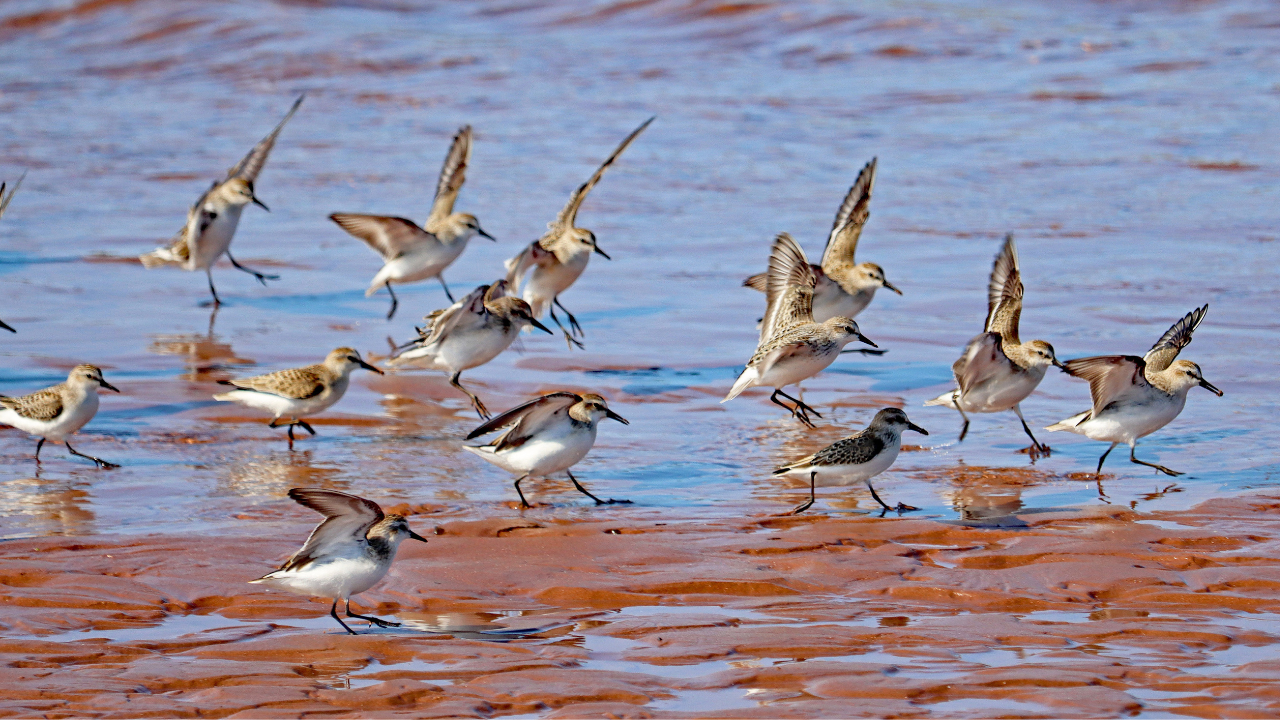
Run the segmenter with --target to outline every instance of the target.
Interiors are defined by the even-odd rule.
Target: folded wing
[[[557,392],[542,396],[511,409],[489,420],[471,432],[465,439],[471,440],[505,427],[511,426],[509,430],[489,445],[496,452],[520,446],[561,414],[567,413],[568,409],[583,399],[579,395],[568,392]]]

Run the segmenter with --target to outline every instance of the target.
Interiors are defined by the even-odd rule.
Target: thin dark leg
[[[314,436],[317,434],[312,427],[308,423],[303,420],[295,420],[295,424],[301,427],[305,430],[309,432],[310,435]]]
[[[959,406],[959,397],[953,396],[955,398],[954,403],[957,410],[961,415],[963,422],[962,429],[957,442],[963,442],[967,434],[970,424],[970,420],[964,412]]]
[[[336,611],[337,599],[335,599],[331,609],[330,615],[351,635],[356,635],[357,633],[348,626],[338,615]]]
[[[866,484],[872,496],[882,507],[886,511],[892,510],[899,513],[920,510],[917,507],[906,505],[900,502],[896,507],[892,507],[886,504],[877,494],[869,480],[867,480]]]
[[[346,613],[347,617],[361,619],[365,620],[381,628],[394,627],[399,627],[401,624],[397,622],[383,620],[379,618],[352,613],[350,606],[350,599],[346,599]]]
[[[815,495],[816,471],[811,471],[811,492],[809,500],[796,507],[792,512],[792,514],[798,514],[810,508],[814,503],[816,499]]]
[[[824,417],[819,412],[801,400],[786,393],[779,388],[777,392],[786,398],[796,403],[796,407],[805,417],[806,423],[813,427],[812,422],[807,418],[810,413],[820,418]]]
[[[393,317],[398,307],[398,300],[392,288],[391,282],[389,280],[384,284],[389,293],[392,301],[390,309],[386,317],[387,320],[391,320]]]
[[[266,280],[278,280],[280,276],[264,274],[241,265],[237,262],[228,250],[226,255],[235,268],[252,275],[264,286],[266,286]]]
[[[580,349],[585,349],[584,344],[574,338],[570,332],[564,328],[555,312],[554,304],[548,308],[550,316],[553,321],[562,332],[571,350],[574,344]]]
[[[42,447],[45,442],[45,438],[41,438],[37,444],[35,455],[36,464],[40,464],[40,459],[39,455]]]
[[[523,475],[515,480],[514,485],[521,500],[522,506],[523,508],[527,508],[531,507],[524,495],[521,489],[520,484],[522,480],[526,479],[529,475]]]
[[[1170,476],[1175,477],[1183,475],[1184,473],[1175,471],[1163,466],[1157,464],[1151,463],[1137,459],[1135,455],[1135,447],[1131,445],[1131,462],[1153,468]]]
[[[92,460],[100,467],[108,469],[120,467],[119,465],[105,461],[96,457],[80,453],[73,448],[68,442],[64,441],[64,443],[71,454],[88,459]]]
[[[453,295],[452,295],[441,273],[441,274],[437,275],[437,278],[442,286],[450,303],[456,302]],[[389,283],[388,286],[389,289]]]
[[[584,333],[580,325],[573,314],[565,308],[562,303],[559,302],[558,296],[553,299],[553,305],[560,308],[566,315],[569,321],[571,330],[576,334],[580,336],[584,336]]]
[[[1110,452],[1111,452],[1118,443],[1113,442],[1108,449],[1108,450],[1103,453],[1099,460],[1095,474],[1096,476],[1100,478],[1102,466]]]
[[[595,501],[597,505],[610,504],[631,504],[630,500],[619,500],[611,499],[607,500],[602,500],[588,491],[581,485],[570,471],[566,470],[566,473],[577,490],[586,495]]]
[[[1014,412],[1019,418],[1025,432],[1032,441],[1033,445],[1028,450],[1029,455],[1033,463],[1040,456],[1048,457],[1052,453],[1049,447],[1042,444],[1035,438],[1020,410],[1020,406],[1016,404],[1013,408]]]
[[[810,428],[816,427],[814,425],[805,413],[797,407],[789,406],[777,398],[779,394],[786,395],[776,388],[770,397],[770,401],[786,409],[798,420]]]
[[[474,408],[482,420],[488,420],[490,415],[482,401],[473,393],[463,386],[460,382],[460,371],[454,373],[450,379],[450,384],[465,393],[470,399]]]
[[[213,298],[212,306],[216,308],[220,306],[221,302],[213,282],[211,273],[211,269],[206,269],[206,273],[207,275],[209,288]]]

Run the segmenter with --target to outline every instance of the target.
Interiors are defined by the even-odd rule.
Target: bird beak
[[[535,319],[531,318],[530,317],[529,321],[532,326],[549,334],[555,334],[550,329]]]
[[[602,250],[597,246],[593,246],[594,252],[602,256],[607,260],[611,260],[611,257]]]
[[[1200,386],[1214,393],[1220,397],[1223,396],[1223,392],[1207,381],[1207,380],[1202,379],[1199,383]]]
[[[11,332],[16,333],[16,330],[7,324],[0,320],[0,327]]]
[[[912,430],[924,435],[929,435],[928,431],[921,427],[910,422],[908,422],[907,427]]]
[[[118,393],[120,392],[119,389],[113,386],[104,380],[99,380],[101,387],[111,390]],[[1218,395],[1221,395],[1220,391]]]
[[[624,418],[611,410],[606,408],[605,413],[608,418],[618,421],[625,425],[631,424]]]
[[[349,358],[365,369],[372,371],[380,375],[385,375],[384,371],[364,361],[360,358]]]
[[[856,334],[856,338],[862,342],[869,345],[874,348],[878,348],[878,345],[869,339],[859,332]]]
[[[270,208],[255,196],[252,198],[252,202],[270,213]]]
[[[883,287],[897,294],[902,295],[902,291],[892,284],[887,280],[882,281]]]
[[[477,226],[476,230],[477,234],[478,234],[492,241],[496,242],[496,238],[495,238],[481,228]]]
[[[1058,359],[1054,358],[1052,361],[1052,365],[1060,369],[1065,372],[1066,368],[1064,364]]]
[[[409,530],[409,538],[420,541],[427,544],[428,540],[427,539],[419,535],[411,530]]]

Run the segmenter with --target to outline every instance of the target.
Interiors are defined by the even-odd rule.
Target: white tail
[[[1090,416],[1092,410],[1088,410],[1047,427],[1046,430],[1051,431],[1063,431],[1079,432],[1078,426],[1086,419]]]
[[[748,388],[753,386],[759,378],[758,370],[754,367],[748,367],[740,374],[732,388],[728,394],[721,402],[722,403],[732,400]]]
[[[924,406],[945,406],[957,409],[956,398],[958,391],[952,390],[924,403]]]

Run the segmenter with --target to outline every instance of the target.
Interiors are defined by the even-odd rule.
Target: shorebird
[[[1020,276],[1019,261],[1012,235],[1008,235],[994,263],[988,286],[988,314],[984,332],[970,340],[962,355],[952,366],[958,388],[927,402],[925,406],[943,405],[957,410],[964,419],[959,441],[964,441],[970,423],[967,413],[992,413],[1012,410],[1019,418],[1024,430],[1032,442],[1029,452],[1032,459],[1050,454],[1050,449],[1037,441],[1020,411],[1020,403],[1036,389],[1050,365],[1062,368],[1050,344],[1042,340],[1020,341],[1018,332],[1024,289]]]
[[[488,421],[467,435],[466,440],[471,440],[503,428],[511,428],[487,445],[462,447],[487,461],[519,476],[513,483],[524,508],[530,507],[520,487],[522,481],[530,476],[545,477],[564,471],[577,490],[589,497],[598,505],[631,502],[627,500],[602,500],[583,487],[569,469],[586,455],[595,442],[599,420],[606,417],[629,425],[628,421],[608,408],[605,399],[598,394],[585,393],[555,392],[524,403]]]
[[[873,497],[885,511],[894,510],[901,512],[919,509],[899,503],[896,508],[887,505],[874,490],[870,480],[890,467],[896,459],[901,448],[901,434],[906,428],[928,436],[927,431],[911,422],[903,410],[895,408],[881,409],[865,429],[836,442],[809,456],[775,470],[773,475],[809,477],[811,489],[810,499],[793,510],[793,515],[805,511],[815,502],[815,487],[821,479],[824,485],[846,486],[859,482],[865,482]]]
[[[280,132],[299,107],[305,96],[300,96],[274,130],[261,141],[237,164],[229,170],[225,179],[214,183],[189,210],[187,223],[175,236],[169,246],[138,256],[147,269],[163,265],[176,265],[187,271],[205,270],[215,307],[221,304],[212,279],[211,268],[224,253],[235,268],[252,275],[265,286],[267,280],[275,280],[279,277],[258,272],[237,263],[229,249],[244,207],[251,202],[269,211],[268,207],[255,195],[254,185]]]
[[[2,218],[4,213],[12,198],[19,188],[25,176],[25,171],[6,196],[5,190],[6,184],[0,181],[0,218]],[[0,321],[0,327],[16,334],[16,330],[2,321]]]
[[[816,280],[813,295],[813,314],[815,321],[821,322],[834,317],[855,318],[871,302],[877,289],[882,287],[900,295],[901,291],[887,280],[881,267],[873,263],[855,264],[855,254],[862,230],[869,216],[869,204],[875,177],[877,159],[873,158],[861,171],[841,204],[830,232],[820,265],[811,265]],[[745,279],[743,285],[765,293],[768,273],[761,273]]]
[[[479,286],[460,301],[443,310],[438,310],[425,317],[426,325],[419,329],[419,337],[395,349],[387,364],[393,367],[410,364],[450,373],[450,383],[468,396],[481,419],[489,419],[489,414],[481,399],[460,383],[460,372],[487,363],[509,347],[524,327],[531,326],[553,335],[551,330],[536,320],[528,303],[517,297],[505,296],[506,280],[500,280],[490,285]]]
[[[345,601],[347,617],[365,620],[379,627],[398,627],[400,623],[350,612],[350,598],[371,588],[381,580],[389,570],[401,542],[407,539],[429,542],[409,528],[405,517],[395,514],[385,515],[377,503],[351,494],[316,488],[292,488],[287,495],[296,502],[323,515],[326,519],[315,528],[302,548],[288,559],[279,569],[251,582],[302,595],[333,598],[330,615],[350,634],[357,634],[339,616],[336,609],[339,600]]]
[[[391,297],[391,307],[387,315],[388,320],[393,317],[399,304],[391,283],[405,284],[432,278],[438,279],[451,303],[455,301],[443,277],[443,273],[464,251],[469,240],[476,235],[496,240],[483,230],[474,214],[452,212],[454,205],[465,178],[465,172],[470,158],[472,134],[470,126],[465,126],[455,135],[441,171],[431,212],[424,226],[420,227],[410,220],[401,217],[340,213],[334,213],[328,217],[351,235],[363,241],[382,257],[385,264],[375,276],[366,292],[368,298],[384,286]]]
[[[575,226],[576,216],[587,195],[600,180],[604,172],[628,146],[655,118],[651,117],[629,134],[587,181],[576,190],[554,221],[548,223],[548,232],[505,263],[508,273],[506,278],[513,292],[520,293],[521,279],[529,272],[521,297],[532,307],[534,318],[541,318],[545,311],[550,310],[550,316],[564,334],[567,344],[584,347],[574,336],[584,334],[575,317],[558,301],[558,296],[570,287],[584,271],[593,252],[607,259],[612,259],[598,246],[596,236],[592,231]],[[556,315],[554,307],[558,307],[565,312],[572,332],[565,329]]]
[[[212,396],[216,400],[234,402],[244,406],[268,411],[274,415],[268,427],[279,427],[281,417],[291,418],[287,424],[290,449],[294,440],[294,425],[299,426],[314,436],[316,432],[302,418],[322,412],[338,402],[347,390],[351,373],[357,366],[382,375],[383,371],[364,361],[356,350],[348,347],[340,347],[330,352],[322,363],[298,368],[288,369],[253,377],[235,380],[220,380],[219,384],[231,386],[236,389]]]
[[[82,364],[72,369],[65,382],[22,397],[0,396],[0,423],[12,426],[40,438],[36,447],[35,458],[38,464],[40,451],[46,440],[64,443],[70,454],[92,460],[101,468],[115,468],[119,466],[96,457],[79,453],[69,443],[68,438],[94,417],[99,407],[98,389],[105,388],[119,393],[118,389],[106,382],[100,369],[94,365]]]
[[[748,388],[756,386],[775,388],[769,400],[787,409],[806,426],[813,427],[809,414],[822,415],[802,401],[783,392],[782,388],[814,376],[830,365],[848,343],[857,340],[873,347],[878,347],[861,333],[856,322],[849,318],[836,316],[823,322],[815,322],[812,312],[815,275],[802,250],[788,234],[780,233],[773,243],[767,276],[767,306],[758,347],[722,403],[731,400]],[[778,399],[779,394],[795,403],[793,408]]]
[[[1169,328],[1144,356],[1099,356],[1066,361],[1065,368],[1070,375],[1088,380],[1093,404],[1092,408],[1048,427],[1050,431],[1065,430],[1111,444],[1099,459],[1095,474],[1100,477],[1103,462],[1116,445],[1123,442],[1129,444],[1131,462],[1153,468],[1170,476],[1183,475],[1164,466],[1136,459],[1135,452],[1137,440],[1159,430],[1178,416],[1184,407],[1189,389],[1198,385],[1221,397],[1224,393],[1204,379],[1200,368],[1196,363],[1176,359],[1180,351],[1191,342],[1193,333],[1207,313],[1208,304],[1188,314]]]

